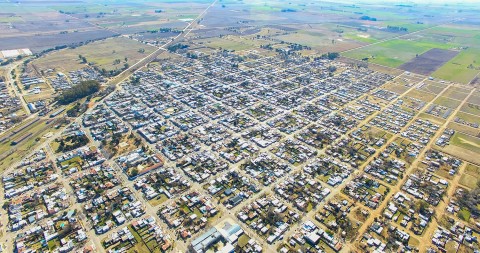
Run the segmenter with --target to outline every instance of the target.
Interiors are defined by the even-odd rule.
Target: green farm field
[[[391,67],[398,67],[412,59],[418,54],[419,55],[433,48],[449,49],[451,47],[444,44],[428,42],[417,42],[398,39],[394,39],[347,52],[343,54],[344,56],[359,59],[369,58],[369,62],[370,62]]]
[[[432,74],[432,76],[438,78],[446,80],[451,81],[467,84],[472,81],[475,76],[480,72],[480,49],[473,48],[469,48],[469,49],[462,51],[455,57],[445,64]]]

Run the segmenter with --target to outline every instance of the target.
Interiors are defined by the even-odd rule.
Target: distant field
[[[231,39],[215,38],[209,38],[207,39],[203,39],[194,41],[197,43],[205,46],[217,49],[221,48],[222,49],[239,51],[249,49],[253,47],[252,45]]]
[[[469,49],[462,51],[455,57],[445,64],[432,74],[432,76],[442,79],[467,84],[480,72],[480,49],[470,48]],[[470,64],[472,64],[470,68],[469,67]]]
[[[445,50],[434,48],[426,52],[401,65],[399,68],[408,71],[419,74],[425,75],[429,75],[435,71],[441,66],[458,54],[458,52],[449,50]]]
[[[76,70],[85,66],[80,61],[78,56],[81,55],[101,69],[104,68],[108,71],[123,68],[125,63],[131,64],[132,65],[149,54],[154,51],[155,48],[124,37],[117,37],[104,40],[98,41],[73,49],[69,49],[63,50],[49,54],[32,62],[39,70],[56,69],[60,69],[66,72],[73,70]],[[117,59],[121,60],[117,65],[113,62]],[[145,49],[144,53],[139,52],[140,49]],[[125,62],[125,56],[128,60]]]
[[[420,42],[416,42],[399,39],[395,39],[387,41],[344,53],[344,56],[359,59],[369,58],[369,62],[375,63],[391,67],[398,67],[414,58],[417,54],[419,55],[433,48],[449,49],[448,45],[438,43]]]
[[[423,35],[431,38],[435,38],[455,44],[463,46],[473,47],[480,48],[480,28],[477,26],[473,26],[454,24],[449,24],[447,25],[443,25],[435,27],[424,32]]]
[[[298,32],[285,35],[275,36],[274,38],[279,40],[302,45],[308,46],[320,52],[334,51],[337,52],[346,50],[351,49],[365,44],[363,43],[349,40],[345,40],[338,36],[338,34],[327,29],[328,30],[323,31],[319,30],[302,30]]]
[[[408,29],[407,32],[414,32],[420,30],[422,30],[428,28],[432,26],[432,24],[420,24],[413,22],[395,21],[383,21],[385,22],[381,22],[386,26],[389,26],[387,25],[393,26],[404,27]]]

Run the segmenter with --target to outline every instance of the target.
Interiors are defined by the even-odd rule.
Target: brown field
[[[433,48],[426,52],[414,58],[410,61],[403,64],[398,68],[415,73],[425,75],[429,75],[435,71],[441,66],[447,62],[458,54],[458,52],[444,49]]]

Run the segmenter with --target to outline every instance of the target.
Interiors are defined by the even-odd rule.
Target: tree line
[[[92,94],[100,90],[100,84],[98,81],[94,80],[90,80],[88,81],[83,81],[67,90],[63,91],[63,93],[57,97],[57,99],[58,103],[63,104],[68,104],[77,100],[83,98]]]

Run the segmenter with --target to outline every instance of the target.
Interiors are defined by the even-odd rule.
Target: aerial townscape
[[[321,1],[314,0],[270,1],[248,0],[0,0],[0,252],[105,253],[234,253],[336,253],[393,252],[404,253],[480,253],[480,1],[369,0]]]

